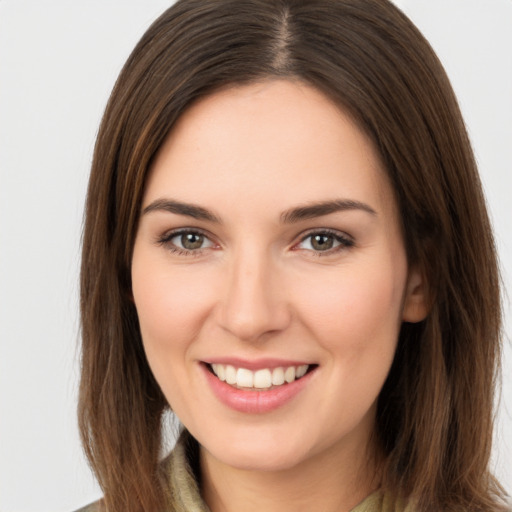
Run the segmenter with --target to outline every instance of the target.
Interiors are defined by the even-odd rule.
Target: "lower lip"
[[[266,390],[244,390],[236,388],[220,380],[207,368],[206,364],[200,363],[209,385],[216,397],[224,404],[234,410],[245,413],[256,414],[260,414],[270,412],[283,406],[289,402],[307,386],[316,370],[312,370],[304,376],[291,383],[284,384],[278,387]]]

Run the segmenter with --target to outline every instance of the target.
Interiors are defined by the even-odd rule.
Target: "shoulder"
[[[199,488],[197,475],[199,475],[199,449],[197,441],[189,434],[187,430],[183,430],[180,435],[171,453],[161,461],[162,468],[168,479],[169,506],[169,510],[208,512],[209,510],[207,506],[202,499]],[[76,510],[73,512],[105,512],[103,501],[101,499]]]
[[[380,490],[377,490],[366,498],[358,505],[349,512],[415,512],[415,506],[411,503],[407,504],[403,499],[395,498],[389,493],[384,492]]]
[[[95,502],[94,502],[74,511],[75,512],[103,512],[102,501],[103,500],[99,500]]]

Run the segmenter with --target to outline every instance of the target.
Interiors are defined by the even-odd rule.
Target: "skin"
[[[378,466],[379,450],[372,440],[377,399],[392,362],[401,323],[421,321],[426,313],[422,278],[407,262],[394,195],[374,146],[349,116],[318,91],[300,82],[277,80],[225,89],[199,101],[185,112],[162,146],[148,176],[132,262],[133,293],[148,362],[172,409],[201,445],[202,492],[212,511],[349,510],[379,486]],[[318,365],[300,394],[276,410],[258,415],[236,411],[220,402],[207,383],[202,362],[214,357],[237,357],[253,361],[266,357],[298,360]],[[298,207],[333,200],[349,200],[360,206],[284,223],[282,213]],[[207,209],[216,219],[200,219],[159,208],[158,201],[170,199]],[[205,235],[198,249],[183,251],[182,236],[174,236],[174,230],[191,228]],[[328,250],[317,250],[310,235],[325,233]]]

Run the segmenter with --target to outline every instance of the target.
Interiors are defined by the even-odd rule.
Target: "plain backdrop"
[[[93,145],[101,114],[117,74],[135,43],[152,21],[172,2],[161,0],[0,0],[0,512],[69,512],[101,495],[86,463],[79,444],[75,415],[78,372],[77,343],[78,339],[77,286],[82,210]],[[432,43],[446,67],[460,101],[477,156],[497,236],[506,289],[512,292],[512,29],[512,0],[396,0]],[[504,357],[504,382],[497,422],[494,461],[495,469],[508,491],[512,491],[512,351],[507,341]],[[512,334],[512,309],[509,300],[505,301],[506,333]]]

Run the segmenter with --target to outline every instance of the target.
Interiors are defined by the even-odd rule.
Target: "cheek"
[[[401,312],[403,291],[405,284],[405,277],[402,266],[391,263],[384,264],[381,260],[380,264],[341,268],[333,274],[309,283],[301,290],[296,292],[296,296],[302,297],[301,316],[327,350],[335,352],[342,349],[344,357],[358,357],[363,351],[394,352],[401,322]]]
[[[133,294],[137,311],[144,349],[149,365],[154,376],[172,408],[180,411],[186,418],[190,403],[189,396],[190,390],[186,385],[191,367],[191,349],[208,310],[208,288],[200,275],[190,273],[182,270],[171,272],[168,263],[149,258],[138,258],[135,253],[132,265],[132,276]]]
[[[183,362],[189,348],[198,333],[203,320],[208,314],[209,290],[200,272],[191,273],[182,270],[171,271],[169,263],[163,258],[149,256],[141,249],[138,253],[136,247],[132,264],[132,288],[145,352],[152,370],[159,384],[165,386],[164,380],[175,373],[168,370],[175,365],[178,372],[183,370]]]
[[[151,338],[179,338],[182,332],[191,332],[189,324],[196,316],[200,315],[207,291],[200,273],[193,273],[185,271],[171,271],[172,267],[163,257],[154,257],[145,254],[143,250],[135,250],[132,265],[132,282],[133,294],[142,330],[147,332]]]
[[[382,265],[361,267],[361,272],[356,268],[342,269],[335,280],[333,275],[320,286],[321,281],[317,280],[316,284],[297,292],[303,299],[301,309],[303,321],[315,340],[326,351],[322,361],[328,382],[321,397],[318,397],[317,408],[324,415],[334,431],[344,428],[349,430],[365,417],[370,418],[374,413],[372,408],[381,390],[393,361],[401,323],[401,307],[405,277],[402,269],[392,265],[387,268]]]

